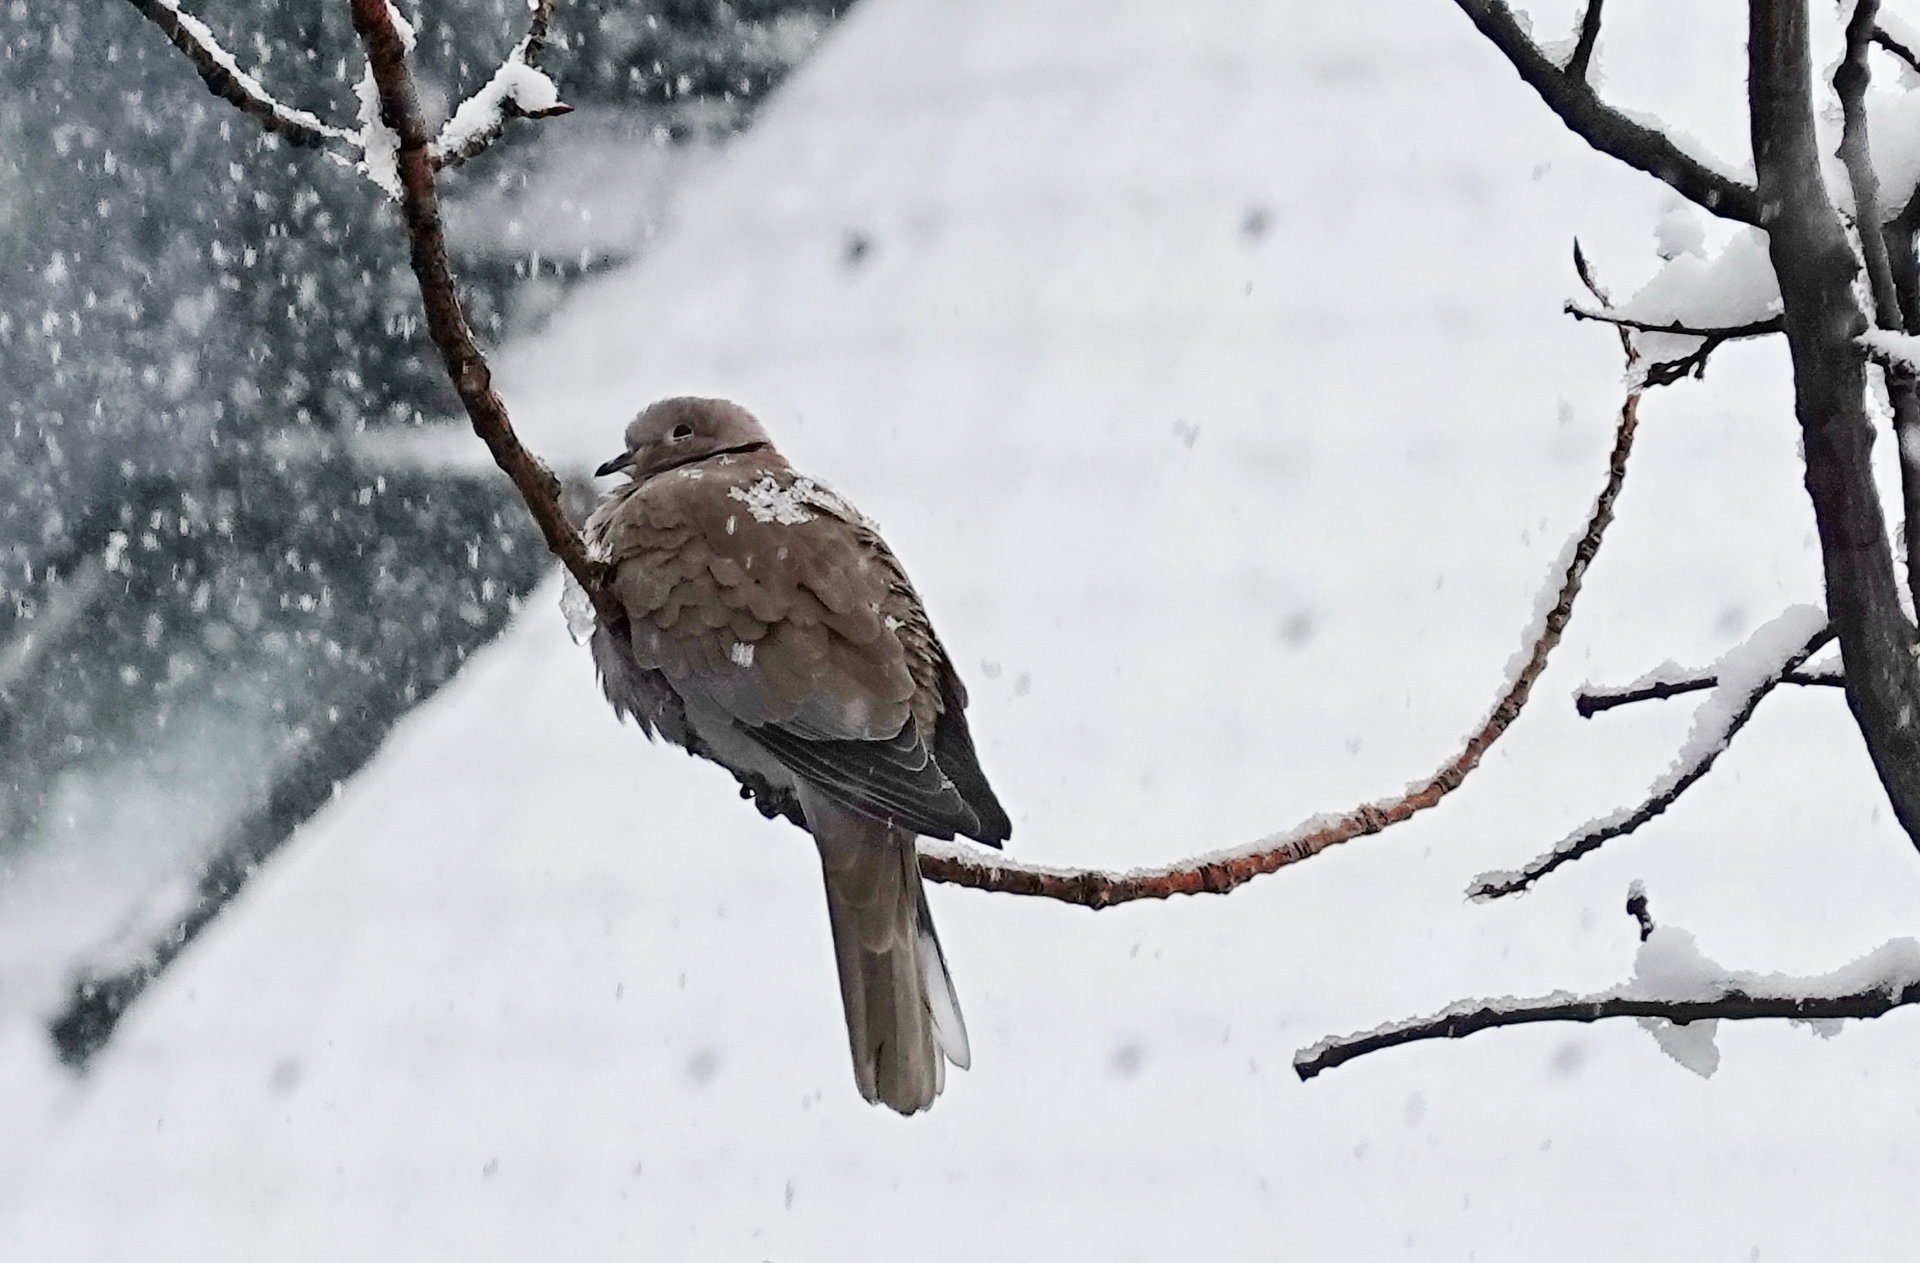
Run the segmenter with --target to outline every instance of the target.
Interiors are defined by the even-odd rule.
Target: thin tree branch
[[[1719,687],[1719,676],[1710,672],[1660,680],[1621,689],[1587,689],[1575,694],[1575,709],[1585,719],[1623,705],[1653,700],[1662,700]],[[1813,671],[1797,670],[1784,673],[1780,684],[1845,688],[1844,675],[1837,671]]]
[[[1612,297],[1596,280],[1578,238],[1574,237],[1572,248],[1573,260],[1578,278],[1591,295],[1605,308],[1612,308]],[[1629,331],[1616,325],[1616,332],[1629,369],[1638,361],[1638,354]]]
[[[1710,718],[1703,716],[1687,743],[1691,753],[1682,755],[1684,762],[1660,778],[1647,797],[1635,807],[1588,823],[1518,871],[1482,874],[1469,889],[1469,898],[1483,900],[1524,892],[1545,875],[1596,850],[1607,841],[1630,833],[1661,815],[1691,787],[1708,773],[1769,692],[1833,638],[1831,630],[1824,626],[1774,668],[1746,684],[1713,726],[1700,726]]]
[[[1563,1021],[1589,1023],[1616,1017],[1637,1017],[1667,1051],[1700,1073],[1710,1073],[1718,1051],[1704,1069],[1692,1058],[1682,1058],[1666,1031],[1701,1021],[1777,1019],[1807,1022],[1876,1018],[1898,1007],[1920,1003],[1920,945],[1910,938],[1887,941],[1859,960],[1822,976],[1796,978],[1725,968],[1703,955],[1688,932],[1656,926],[1643,883],[1637,880],[1630,885],[1626,909],[1636,923],[1641,944],[1631,980],[1597,995],[1577,996],[1562,992],[1536,999],[1464,1000],[1428,1017],[1397,1022],[1356,1035],[1328,1038],[1296,1054],[1293,1065],[1302,1081],[1369,1053],[1425,1040],[1458,1038],[1499,1027]],[[1677,989],[1691,993],[1659,995],[1648,991]],[[1702,1032],[1703,1042],[1711,1046],[1712,1026]]]
[[[1461,1038],[1491,1029],[1548,1022],[1590,1023],[1616,1018],[1663,1019],[1676,1025],[1715,1020],[1791,1020],[1807,1022],[1848,1018],[1865,1019],[1880,1017],[1900,1007],[1920,1004],[1920,980],[1893,989],[1875,985],[1838,995],[1755,994],[1735,987],[1709,998],[1648,998],[1615,994],[1575,997],[1562,994],[1521,1001],[1471,1001],[1414,1021],[1390,1025],[1364,1034],[1327,1039],[1297,1054],[1292,1064],[1303,1081],[1367,1054],[1424,1040]]]
[[[1604,103],[1586,80],[1555,64],[1527,33],[1504,0],[1455,0],[1456,4],[1571,130],[1599,151],[1662,180],[1684,196],[1717,215],[1758,226],[1762,225],[1761,200],[1755,189],[1710,168],[1698,158],[1685,152],[1661,131],[1638,122]]]
[[[1776,316],[1739,325],[1723,326],[1688,326],[1676,320],[1664,323],[1641,320],[1611,312],[1594,310],[1569,301],[1564,304],[1563,311],[1577,320],[1602,322],[1639,332],[1669,334],[1721,341],[1753,338],[1784,332],[1784,317]]]
[[[1141,899],[1159,899],[1181,894],[1224,893],[1255,878],[1309,858],[1332,846],[1381,831],[1439,803],[1473,771],[1488,750],[1518,717],[1566,626],[1586,572],[1613,517],[1635,435],[1640,391],[1630,391],[1621,410],[1605,481],[1582,534],[1570,545],[1554,602],[1527,643],[1524,658],[1482,725],[1468,736],[1463,748],[1426,780],[1400,796],[1363,805],[1336,817],[1317,817],[1291,831],[1263,839],[1244,849],[1131,872],[1058,868],[1018,863],[995,853],[922,841],[920,859],[922,873],[929,879],[978,889],[1050,898],[1097,909]]]
[[[1582,14],[1581,25],[1575,47],[1565,68],[1565,73],[1572,78],[1584,83],[1587,79],[1591,61],[1601,29],[1603,0],[1590,0]]]
[[[1724,340],[1709,338],[1695,350],[1676,359],[1659,361],[1649,364],[1643,375],[1643,379],[1648,386],[1662,386],[1674,384],[1690,376],[1703,380],[1706,365],[1712,353],[1722,345]]]
[[[561,507],[561,485],[550,469],[520,443],[503,403],[491,387],[490,369],[470,332],[449,267],[426,128],[402,40],[394,24],[388,0],[351,0],[354,27],[367,49],[371,69],[378,88],[382,122],[399,137],[396,161],[412,268],[420,286],[429,331],[475,431],[520,493],[548,546],[591,597],[599,616],[617,626],[625,612],[606,586],[604,564],[594,560]]]
[[[176,0],[129,0],[133,7],[157,27],[188,58],[211,92],[257,120],[264,129],[283,138],[298,148],[323,148],[329,140],[355,141],[353,133],[329,124],[310,113],[284,105],[271,95],[255,78],[243,71],[202,22],[179,8]]]
[[[520,46],[522,58],[528,66],[536,65],[543,54],[547,42],[553,4],[553,0],[526,0],[529,13],[529,28]]]
[[[1865,360],[1856,341],[1868,325],[1852,290],[1859,263],[1824,185],[1814,114],[1806,0],[1749,0],[1750,123],[1761,203],[1769,207],[1768,249],[1783,298],[1808,489],[1820,539],[1828,611],[1842,651],[1849,704],[1897,819],[1920,846],[1920,670],[1913,655],[1914,628],[1902,609],[1886,522],[1871,468],[1873,432],[1866,416]]]
[[[1920,58],[1916,57],[1915,51],[1883,27],[1876,25],[1872,32],[1872,42],[1876,44],[1903,62],[1917,73],[1920,73]]]

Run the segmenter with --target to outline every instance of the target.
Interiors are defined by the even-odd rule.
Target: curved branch
[[[593,599],[597,613],[614,624],[625,618],[621,606],[607,589],[603,564],[591,558],[582,539],[561,508],[561,486],[549,467],[520,443],[504,405],[492,388],[489,366],[472,338],[448,264],[427,133],[402,38],[395,26],[389,0],[352,0],[353,25],[368,50],[369,65],[378,89],[381,120],[399,138],[396,162],[412,267],[421,290],[429,332],[474,429],[520,493],[550,549]]]
[[[1605,485],[1596,500],[1583,533],[1569,544],[1553,605],[1546,609],[1507,685],[1484,723],[1468,737],[1462,750],[1427,779],[1400,796],[1363,805],[1341,815],[1316,817],[1290,832],[1263,839],[1241,850],[1205,856],[1163,867],[1121,873],[1023,864],[1000,855],[949,844],[921,844],[921,871],[928,879],[985,890],[1051,898],[1096,909],[1142,899],[1161,899],[1180,894],[1225,893],[1254,878],[1304,860],[1332,846],[1381,831],[1437,804],[1463,781],[1518,716],[1569,619],[1586,572],[1613,517],[1635,435],[1640,391],[1631,391],[1621,409]]]
[[[205,24],[180,9],[175,0],[129,0],[133,7],[157,27],[189,59],[211,92],[257,120],[264,130],[280,136],[296,147],[321,148],[330,140],[354,141],[353,133],[326,123],[308,112],[279,103],[255,78],[240,69],[234,58],[217,41]]]
[[[1581,858],[1613,839],[1630,833],[1659,816],[1710,770],[1768,693],[1834,637],[1831,629],[1824,625],[1795,650],[1755,678],[1720,683],[1719,688],[1733,693],[1728,705],[1710,714],[1703,710],[1681,756],[1681,761],[1658,781],[1646,799],[1637,806],[1587,824],[1517,872],[1484,873],[1467,892],[1472,899],[1483,900],[1521,893],[1561,865]]]
[[[1663,324],[1590,309],[1569,300],[1562,310],[1576,319],[1608,323],[1624,331],[1665,334],[1700,338],[1701,345],[1677,359],[1651,362],[1641,375],[1641,381],[1648,387],[1670,385],[1689,376],[1702,377],[1708,358],[1725,342],[1759,337],[1784,332],[1784,318],[1777,316],[1733,326],[1688,326],[1676,320]]]
[[[1710,168],[1703,161],[1681,149],[1662,131],[1635,121],[1602,101],[1586,79],[1558,65],[1532,40],[1504,0],[1455,0],[1456,4],[1572,132],[1599,151],[1664,181],[1684,196],[1717,215],[1757,226],[1762,224],[1761,201],[1755,189]],[[1588,10],[1597,24],[1598,4]]]
[[[1735,988],[1710,998],[1642,998],[1616,994],[1582,997],[1558,995],[1520,1001],[1471,1001],[1423,1019],[1386,1026],[1364,1034],[1326,1039],[1295,1055],[1294,1068],[1303,1081],[1366,1054],[1423,1040],[1456,1039],[1495,1028],[1550,1022],[1590,1023],[1615,1018],[1661,1019],[1680,1026],[1702,1021],[1781,1019],[1803,1021],[1877,1018],[1899,1007],[1920,1004],[1920,980],[1895,989],[1875,986],[1839,995],[1757,995]]]
[[[1431,1016],[1394,1023],[1351,1036],[1329,1038],[1297,1053],[1293,1064],[1302,1081],[1368,1053],[1424,1040],[1460,1037],[1499,1027],[1563,1021],[1587,1023],[1618,1017],[1636,1017],[1672,1057],[1705,1076],[1719,1062],[1711,1025],[1719,1020],[1782,1019],[1811,1022],[1878,1017],[1898,1006],[1920,1003],[1920,944],[1909,938],[1887,941],[1857,961],[1821,976],[1796,978],[1727,968],[1701,954],[1690,932],[1656,925],[1643,883],[1634,881],[1625,908],[1636,922],[1640,943],[1632,979],[1604,992],[1581,997],[1562,992],[1534,999],[1465,1000]],[[1708,1023],[1692,1038],[1676,1038],[1673,1028]]]

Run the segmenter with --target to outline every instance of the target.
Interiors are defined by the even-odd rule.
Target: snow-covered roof
[[[1912,1231],[1911,1019],[1896,1016],[1824,1042],[1784,1028],[1737,1032],[1713,1081],[1687,1075],[1635,1029],[1538,1029],[1394,1051],[1301,1086],[1287,1057],[1313,1040],[1477,995],[1604,987],[1628,975],[1637,940],[1620,906],[1631,877],[1716,960],[1818,974],[1911,927],[1920,878],[1833,696],[1776,696],[1710,780],[1661,822],[1506,905],[1468,906],[1464,885],[1646,789],[1687,733],[1689,703],[1640,706],[1584,724],[1564,699],[1583,678],[1629,678],[1664,658],[1704,662],[1783,606],[1819,596],[1778,351],[1730,347],[1708,377],[1649,402],[1639,466],[1569,642],[1508,745],[1442,810],[1234,893],[1102,912],[935,888],[932,899],[973,1035],[975,1062],[928,1115],[905,1121],[862,1104],[850,1080],[812,847],[734,799],[728,778],[613,722],[547,590],[319,816],[133,1012],[85,1081],[68,1082],[31,1028],[0,1032],[0,1237],[9,1258],[1230,1258],[1515,1257],[1885,1256]],[[1598,488],[1621,367],[1610,335],[1558,319],[1575,232],[1622,286],[1648,270],[1661,189],[1584,151],[1442,0],[1350,6],[1239,0],[864,0],[742,138],[687,189],[642,263],[583,288],[541,334],[501,355],[501,386],[532,446],[580,466],[612,455],[628,415],[667,393],[726,393],[755,409],[791,457],[880,520],[971,684],[982,761],[1015,817],[1014,851],[1051,862],[1127,865],[1230,844],[1390,791],[1431,770],[1484,711],[1554,555]],[[1723,25],[1633,33],[1630,13],[1609,36],[1609,90],[1671,91]],[[1723,108],[1686,97],[1696,135],[1739,139]],[[1739,87],[1722,57],[1689,90]]]

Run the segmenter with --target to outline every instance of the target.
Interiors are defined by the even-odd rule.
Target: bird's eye
[[[693,431],[690,425],[684,423],[674,426],[670,433],[670,437],[676,440],[688,438],[692,435]]]

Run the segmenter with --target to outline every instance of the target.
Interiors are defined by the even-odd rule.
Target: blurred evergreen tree
[[[0,6],[0,418],[0,646],[0,859],[38,845],[90,846],[113,817],[85,808],[141,782],[180,787],[180,809],[143,814],[186,865],[214,856],[248,820],[242,851],[262,856],[306,811],[259,810],[268,801],[319,804],[409,705],[429,694],[501,626],[548,561],[505,480],[375,468],[355,455],[352,435],[460,415],[421,323],[403,237],[387,204],[365,180],[331,161],[284,145],[204,89],[191,67],[132,7],[89,0],[15,0]],[[844,7],[824,0],[745,0],[735,3],[576,1],[558,6],[544,63],[575,106],[644,111],[661,143],[735,128]],[[362,63],[345,4],[305,0],[207,0],[186,6],[281,100],[351,126]],[[443,110],[482,82],[524,32],[524,0],[451,0],[419,15],[418,73]],[[619,259],[500,258],[498,251],[454,260],[482,343],[497,343],[530,282],[549,288]],[[516,178],[547,124],[520,123],[492,151],[444,179],[448,194]]]

